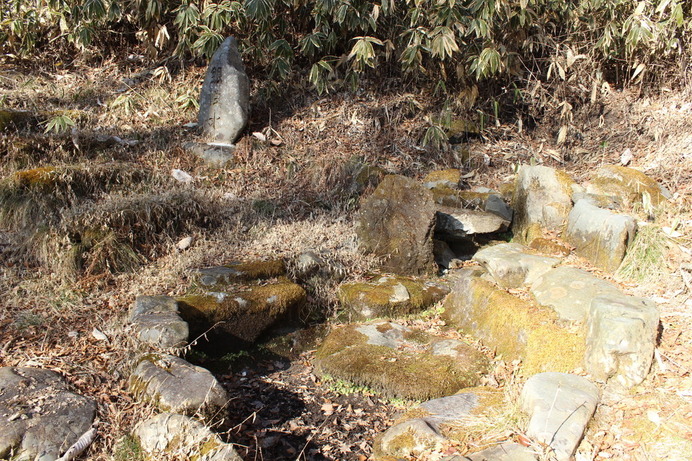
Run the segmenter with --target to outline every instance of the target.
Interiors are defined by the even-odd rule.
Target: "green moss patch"
[[[383,275],[370,282],[342,284],[339,289],[339,299],[345,309],[345,313],[350,319],[360,320],[384,317],[393,318],[419,312],[440,300],[450,291],[443,285],[424,278],[418,278],[389,275]]]
[[[485,345],[495,350],[506,360],[522,360],[522,370],[526,376],[546,371],[567,372],[582,366],[585,348],[585,332],[580,328],[572,330],[559,325],[557,316],[550,308],[542,308],[533,303],[515,297],[491,283],[470,275],[460,281],[445,302],[443,317],[449,324],[477,337],[483,341]]]
[[[631,206],[637,204],[642,204],[647,199],[652,206],[656,206],[663,202],[667,201],[663,190],[659,184],[653,179],[641,172],[632,168],[614,165],[608,165],[603,167],[597,172],[595,177],[591,180],[590,188],[593,192],[614,197],[621,200],[625,206]]]
[[[411,399],[429,399],[453,394],[463,388],[477,385],[480,378],[488,369],[488,360],[479,352],[468,345],[459,341],[441,338],[393,324],[394,328],[383,333],[379,331],[383,322],[362,324],[351,324],[333,331],[316,353],[317,372],[378,390],[387,396]]]

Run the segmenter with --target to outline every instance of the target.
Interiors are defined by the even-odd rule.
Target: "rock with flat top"
[[[498,284],[506,288],[516,288],[524,286],[530,286],[541,276],[560,263],[559,259],[540,255],[517,243],[503,243],[481,249],[474,255],[473,259],[479,262],[488,272]]]
[[[91,428],[96,414],[96,403],[90,399],[72,392],[63,378],[56,372],[43,369],[23,367],[1,367],[0,372],[0,459],[54,461],[59,457],[83,434]]]
[[[498,215],[490,212],[448,207],[438,207],[437,211],[435,233],[440,238],[448,241],[463,240],[472,235],[479,234],[486,234],[507,231],[510,222]]]
[[[187,343],[189,334],[188,324],[179,315],[177,303],[174,298],[167,296],[138,296],[130,312],[130,320],[138,340],[149,345],[162,348],[181,347]]]

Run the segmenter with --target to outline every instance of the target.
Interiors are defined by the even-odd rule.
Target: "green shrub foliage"
[[[78,48],[95,47],[106,49],[122,43],[124,37],[144,42],[151,56],[210,56],[226,34],[239,37],[246,62],[271,80],[280,81],[299,71],[305,73],[318,92],[355,82],[361,75],[374,73],[426,80],[445,89],[459,82],[463,84],[499,76],[508,81],[534,78],[566,80],[578,62],[588,62],[600,73],[623,81],[653,74],[652,64],[667,60],[672,61],[684,55],[691,28],[692,3],[684,0],[381,0],[224,0],[219,2],[183,0],[5,0],[0,7],[0,44],[6,53],[22,56],[34,54],[40,45],[63,42]]]

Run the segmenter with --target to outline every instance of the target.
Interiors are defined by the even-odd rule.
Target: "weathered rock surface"
[[[559,259],[538,255],[522,245],[515,243],[504,243],[483,248],[476,253],[473,259],[479,262],[488,272],[498,284],[506,288],[514,288],[531,285],[541,276],[560,263]]]
[[[630,216],[619,214],[593,206],[587,201],[579,200],[570,213],[564,239],[576,248],[576,253],[590,261],[595,265],[609,271],[616,271],[625,256],[628,244],[634,239],[637,228],[636,221]]]
[[[580,269],[571,267],[558,267],[545,273],[534,282],[530,290],[539,304],[554,309],[562,320],[584,323],[588,315],[592,300],[598,296],[608,294],[616,296],[623,295],[614,285],[595,276],[590,273]]]
[[[557,460],[566,461],[571,459],[584,433],[586,427],[593,414],[600,399],[600,393],[596,386],[583,377],[562,373],[543,373],[532,376],[526,383],[521,394],[522,409],[530,415],[526,435],[551,447]]]
[[[471,235],[478,234],[485,234],[506,231],[510,223],[503,218],[493,213],[482,211],[468,210],[459,208],[443,207],[438,207],[436,218],[436,223],[435,230],[436,236],[444,240],[455,240],[464,239]]]
[[[530,448],[511,442],[505,442],[500,444],[469,455],[463,458],[459,458],[459,461],[536,461],[538,454]],[[441,461],[456,461],[452,459]]]
[[[447,242],[440,240],[435,239],[433,243],[433,249],[435,261],[438,266],[444,269],[452,268],[457,264],[461,262],[457,257],[455,253],[450,247]]]
[[[423,180],[423,184],[427,189],[443,188],[458,189],[461,179],[461,171],[457,169],[448,169],[444,170],[436,170],[432,171],[425,176]]]
[[[246,261],[233,263],[228,265],[197,269],[193,273],[200,284],[206,287],[210,287],[227,285],[238,282],[242,282],[252,280],[261,280],[273,278],[285,275],[286,271],[285,264],[280,260],[267,260],[265,261]]]
[[[226,341],[253,342],[266,329],[280,319],[298,311],[306,299],[305,289],[286,279],[280,279],[274,283],[232,286],[222,289],[225,291],[207,291],[197,294],[190,294],[177,299],[182,319],[187,320],[193,332],[203,332],[215,326],[215,331],[229,335]]]
[[[228,396],[216,379],[208,370],[193,365],[178,357],[165,354],[149,354],[140,358],[139,362],[130,377],[130,390],[138,400],[149,401],[163,411],[167,411],[186,414],[192,414],[199,412],[210,414],[227,404]]]
[[[428,401],[411,410],[401,418],[399,422],[377,437],[373,447],[374,459],[386,459],[408,457],[416,458],[427,451],[438,450],[448,441],[463,438],[466,433],[465,427],[497,410],[498,405],[502,403],[502,394],[497,389],[482,387],[465,390],[457,394]]]
[[[206,74],[200,95],[198,123],[207,139],[212,142],[233,144],[248,123],[250,85],[234,38],[228,36],[213,55]]]
[[[517,177],[512,205],[515,212],[513,226],[514,237],[529,243],[527,234],[532,226],[537,226],[542,229],[560,232],[572,207],[572,201],[571,197],[577,185],[565,172],[542,166],[530,166],[524,165],[520,169]]]
[[[347,325],[331,332],[316,353],[316,370],[321,373],[380,390],[386,395],[417,399],[423,399],[450,395],[464,388],[477,385],[481,376],[487,371],[489,363],[486,357],[469,345],[460,341],[431,335],[421,330],[411,329],[393,322],[375,321],[367,323]]]
[[[368,282],[342,284],[339,289],[339,298],[351,321],[367,320],[380,317],[395,318],[400,316],[419,312],[439,301],[450,291],[447,287],[439,283],[427,279],[388,275],[382,275]]]
[[[183,144],[182,148],[203,160],[207,165],[215,167],[232,167],[236,160],[235,153],[235,146],[231,144],[219,143],[210,143],[188,142]]]
[[[585,334],[581,328],[567,328],[559,325],[557,315],[550,309],[541,307],[512,295],[481,278],[478,270],[466,269],[455,274],[456,281],[451,293],[445,300],[442,317],[448,324],[478,338],[488,347],[496,351],[507,361],[521,359],[524,373],[528,375],[544,371],[555,371],[566,372],[582,366],[585,347]]]
[[[642,204],[646,199],[650,204],[655,206],[670,198],[670,193],[659,185],[656,181],[645,174],[635,169],[622,166],[612,165],[607,165],[598,170],[587,186],[587,192],[610,197],[625,206],[630,207],[635,204]]]
[[[396,175],[387,175],[373,193],[363,204],[360,212],[358,232],[362,249],[367,252],[387,258],[383,265],[384,271],[405,275],[414,275],[433,274],[435,270],[432,239],[435,222],[435,207],[431,192],[412,179]]]
[[[640,298],[610,294],[594,298],[591,304],[588,322],[587,346],[585,360],[585,368],[596,380],[603,381],[611,379],[627,387],[635,386],[643,381],[651,367],[659,324],[659,310],[652,301]]]
[[[232,445],[222,442],[220,438],[200,422],[181,414],[164,413],[139,423],[132,434],[138,441],[143,451],[148,455],[148,459],[186,459],[202,461],[242,461],[241,457],[237,454]]]
[[[94,401],[70,391],[64,379],[57,373],[49,370],[21,367],[1,367],[0,372],[0,458],[25,460],[52,461],[59,457],[83,434],[92,426],[96,413],[96,405]]]
[[[174,298],[167,296],[137,296],[130,313],[130,321],[139,341],[156,347],[167,348],[184,346],[188,342],[189,330],[188,324],[179,316],[177,303]]]

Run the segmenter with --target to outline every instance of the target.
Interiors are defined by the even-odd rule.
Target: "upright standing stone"
[[[659,312],[654,302],[645,299],[620,295],[604,295],[593,299],[589,315],[585,365],[586,369],[596,380],[605,381],[612,378],[624,386],[630,387],[641,383],[648,373],[652,362],[659,322]]]
[[[433,252],[433,233],[435,222],[435,205],[430,191],[412,179],[397,175],[387,175],[373,193],[364,203],[360,212],[360,222],[358,232],[362,249],[367,252],[388,258],[383,265],[386,271],[404,275],[419,275],[435,273],[435,266]]]
[[[564,239],[576,248],[576,253],[592,262],[596,266],[608,271],[614,271],[618,269],[625,255],[628,245],[634,238],[637,228],[636,221],[630,216],[615,213],[609,210],[599,208],[584,200],[579,200],[570,213]]]
[[[250,85],[234,37],[228,37],[217,50],[213,56],[206,74],[200,96],[198,122],[207,140],[218,143],[233,144],[248,123]]]

